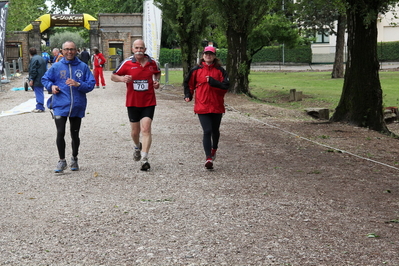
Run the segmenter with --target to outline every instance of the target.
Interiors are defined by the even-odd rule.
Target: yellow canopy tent
[[[98,21],[94,17],[88,14],[82,13],[84,14],[46,14],[41,16],[34,21],[41,21],[40,28],[40,32],[44,32],[46,30],[50,27],[60,26],[61,27],[65,26],[78,27],[80,26],[90,30],[90,25],[89,21]],[[29,31],[33,29],[32,23],[24,28],[23,31]]]

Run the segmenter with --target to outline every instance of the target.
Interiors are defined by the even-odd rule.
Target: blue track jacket
[[[84,118],[87,104],[86,94],[94,89],[95,83],[94,77],[87,64],[84,63],[76,57],[71,61],[67,61],[64,57],[58,62],[53,64],[51,68],[46,72],[42,79],[42,82],[45,88],[50,92],[52,85],[56,85],[60,88],[60,92],[51,96],[47,103],[47,108],[53,109],[55,117],[56,116],[79,117]],[[68,78],[71,78],[80,83],[79,87],[70,86],[65,83]]]

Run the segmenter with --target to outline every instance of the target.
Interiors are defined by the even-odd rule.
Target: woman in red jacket
[[[224,101],[224,97],[229,87],[229,82],[228,75],[224,68],[221,65],[220,61],[216,56],[216,49],[211,46],[207,46],[204,50],[200,64],[192,69],[184,80],[184,85],[185,101],[190,102],[193,98],[193,94],[195,99],[194,112],[198,115],[200,123],[203,129],[203,145],[206,157],[205,167],[208,169],[213,169],[213,162],[216,157],[216,153],[220,136],[220,132],[219,130],[223,114],[225,112]]]
[[[96,88],[99,88],[100,84],[100,80],[104,90],[106,85],[103,73],[103,68],[106,61],[105,57],[103,55],[99,50],[98,48],[94,48],[93,51],[94,52],[93,59],[93,72],[96,83]]]

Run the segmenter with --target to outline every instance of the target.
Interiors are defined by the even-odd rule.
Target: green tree
[[[270,14],[263,17],[258,26],[256,26],[248,36],[249,40],[248,48],[249,60],[249,64],[251,64],[253,56],[263,48],[263,47],[273,45],[277,43],[284,43],[287,47],[292,48],[296,46],[300,40],[298,30],[294,23],[286,17],[280,14]]]
[[[84,47],[85,45],[85,41],[79,33],[80,32],[63,31],[62,32],[58,32],[54,34],[50,37],[50,47],[53,48],[61,48],[63,43],[66,41],[71,41],[75,42],[76,46],[79,47]]]
[[[11,33],[15,31],[21,31],[28,25],[33,21],[42,15],[47,14],[47,7],[45,4],[45,0],[9,0],[9,8],[7,20],[7,30],[6,28],[7,33]]]
[[[358,126],[367,127],[373,130],[389,133],[383,117],[382,92],[379,76],[379,62],[377,56],[377,21],[379,13],[384,13],[389,10],[389,6],[398,2],[397,0],[346,0],[347,7],[348,29],[348,59],[344,81],[343,89],[340,101],[330,121],[339,122],[346,122]]]
[[[207,1],[203,0],[198,0],[194,1],[190,0],[155,0],[154,3],[162,10],[163,20],[168,23],[177,35],[181,50],[183,71],[183,78],[187,75],[189,70],[196,65],[198,54],[198,50],[209,22],[207,10],[205,8]]]
[[[97,17],[99,13],[142,13],[143,9],[143,0],[132,0],[128,1],[122,0],[115,0],[111,1],[107,0],[93,0],[89,1],[85,0],[53,0],[53,5],[51,11],[54,13],[62,13],[66,10],[70,10],[71,13],[79,14],[86,13],[91,15]]]
[[[315,36],[317,33],[325,35],[333,34],[337,36],[334,64],[332,74],[332,78],[344,78],[344,57],[345,41],[346,19],[346,14],[345,3],[340,0],[330,0],[326,2],[325,0],[299,0],[294,6],[295,12],[294,12],[296,20],[305,33],[306,34]],[[337,23],[337,30],[335,26]]]
[[[228,48],[228,54],[227,58],[226,69],[229,74],[230,80],[230,91],[234,93],[240,93],[249,94],[249,82],[248,78],[250,71],[250,55],[248,54],[249,42],[249,37],[251,33],[259,24],[267,13],[272,10],[275,1],[271,0],[215,0],[207,3],[212,5],[215,15],[220,16],[221,20],[224,24],[222,25],[226,33]]]
[[[176,33],[168,23],[163,19],[162,22],[161,47],[163,48],[167,48],[171,49],[176,48],[179,46],[179,39]]]

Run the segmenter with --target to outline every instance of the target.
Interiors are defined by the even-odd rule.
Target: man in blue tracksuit
[[[36,48],[32,47],[28,49],[31,59],[29,65],[29,85],[34,91],[36,99],[36,108],[31,112],[40,113],[45,111],[44,103],[44,98],[43,85],[41,80],[47,69],[46,63],[44,58],[37,54]]]
[[[42,78],[42,83],[49,92],[53,94],[47,103],[48,109],[53,109],[55,122],[57,130],[57,135],[56,142],[59,156],[59,160],[54,173],[62,173],[67,167],[65,152],[65,133],[66,123],[69,117],[70,126],[70,130],[72,141],[72,156],[70,166],[71,170],[75,171],[79,170],[78,161],[78,153],[80,142],[79,133],[81,125],[81,121],[85,114],[87,103],[86,94],[94,89],[95,84],[95,80],[88,66],[77,58],[77,51],[76,44],[71,41],[66,41],[62,47],[64,57],[50,68]]]

